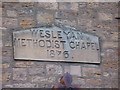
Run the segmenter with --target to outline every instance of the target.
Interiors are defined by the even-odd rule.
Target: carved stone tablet
[[[99,38],[96,36],[90,35],[76,30],[66,29],[62,30],[62,29],[57,27],[54,27],[50,28],[35,28],[13,32],[13,36],[14,54],[14,59],[27,60],[33,60],[50,61],[58,61],[73,62],[77,62],[94,63],[100,63],[100,57],[99,42]]]

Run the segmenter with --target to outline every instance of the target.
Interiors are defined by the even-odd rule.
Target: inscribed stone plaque
[[[96,36],[90,35],[76,30],[66,29],[62,30],[61,28],[56,27],[53,27],[49,28],[34,28],[26,30],[17,31],[13,32],[13,36],[14,54],[14,59],[27,60],[34,60],[51,61],[58,61],[73,62],[77,62],[94,63],[100,63],[100,57],[99,52],[100,54],[99,45],[99,38]]]

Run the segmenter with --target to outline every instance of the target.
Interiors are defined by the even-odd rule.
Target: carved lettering
[[[57,61],[55,60],[66,61],[81,62],[81,61],[85,62],[89,62],[90,59],[90,62],[98,63],[99,62],[98,58],[99,52],[99,48],[98,37],[86,34],[76,30],[77,31],[69,29],[64,30],[54,27],[56,28],[34,28],[29,30],[23,30],[19,32],[19,31],[13,33],[13,41],[15,56],[14,54],[15,59],[28,59],[26,60],[32,59],[39,60],[39,59],[43,60],[47,59],[51,61]],[[93,55],[91,54],[94,54],[94,57],[89,57]]]

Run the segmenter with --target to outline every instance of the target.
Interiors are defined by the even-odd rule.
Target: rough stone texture
[[[99,68],[95,68],[83,67],[82,69],[82,73],[83,77],[98,77],[98,79],[101,75],[101,72]]]
[[[13,87],[16,88],[35,88],[39,87],[35,84],[29,83],[20,83],[16,84],[13,84]]]
[[[55,75],[58,74],[58,75],[63,73],[62,67],[60,65],[48,64],[46,65],[47,73],[47,74],[51,75]]]
[[[23,80],[23,81],[27,79],[27,70],[23,68],[13,68],[13,80],[19,80],[17,81],[22,80]]]
[[[78,11],[78,3],[66,2],[60,2],[59,5],[59,9],[61,10],[74,11]]]
[[[64,69],[64,73],[68,72],[72,75],[79,76],[81,76],[81,66],[65,66]]]
[[[71,65],[70,70],[71,75],[81,76],[81,67],[79,66],[72,66]]]
[[[73,82],[72,83],[76,86],[80,86],[80,88],[86,88],[85,85],[86,83],[84,78],[80,78],[75,76],[74,78],[73,76]]]
[[[35,22],[33,18],[29,17],[24,18],[26,17],[22,18],[21,18],[19,22],[20,22],[20,26],[23,28],[30,28],[35,26]]]
[[[7,12],[7,16],[10,17],[17,17],[17,15],[16,11],[9,10],[5,11]]]
[[[120,55],[118,52],[118,27],[120,23],[114,18],[118,17],[118,3],[114,3],[110,2],[108,3],[102,2],[93,2],[89,3],[85,2],[77,2],[73,3],[67,2],[45,3],[21,2],[9,2],[7,1],[7,2],[3,2],[0,8],[2,19],[0,30],[0,37],[1,35],[0,40],[2,40],[2,44],[0,41],[0,50],[2,47],[2,86],[8,88],[12,87],[15,88],[49,88],[51,87],[58,82],[62,74],[66,72],[68,72],[72,74],[73,78],[73,84],[80,86],[82,88],[117,88],[118,86],[118,55]],[[30,28],[39,27],[44,27],[42,26],[49,27],[53,26],[55,25],[59,27],[70,26],[71,26],[81,31],[95,35],[99,36],[100,37],[101,59],[101,63],[98,65],[82,63],[72,63],[54,62],[22,61],[14,60],[13,57],[12,33],[14,31]],[[18,0],[13,0],[16,1]]]
[[[3,17],[2,22],[3,27],[9,28],[7,27],[12,28],[14,27],[14,28],[18,27],[18,20],[13,18],[4,18]]]
[[[105,48],[117,48],[118,46],[118,42],[106,42],[108,41],[104,42],[102,47]]]
[[[113,19],[112,14],[106,13],[101,13],[103,12],[99,13],[98,14],[99,20],[107,21],[108,20],[112,20]]]
[[[76,26],[76,21],[74,20],[68,20],[64,19],[58,20],[56,18],[55,23],[57,25],[64,25],[74,27]]]
[[[94,79],[90,78],[92,79],[86,79],[85,82],[86,82],[85,85],[86,88],[101,88],[102,82],[102,80],[100,79],[96,79],[92,78]]]
[[[32,75],[45,75],[45,71],[44,67],[42,68],[29,68],[29,74]]]
[[[44,12],[38,12],[37,15],[37,22],[39,26],[51,26],[53,22],[54,18],[53,19],[53,14],[52,13]]]
[[[3,70],[5,68],[9,68],[10,66],[10,64],[9,63],[6,63],[2,64],[2,66]]]
[[[25,67],[30,67],[34,66],[34,62],[29,62],[31,61],[27,62],[29,61],[24,62],[20,61],[16,61],[14,65],[14,67],[22,68]]]
[[[56,3],[44,2],[41,3],[40,1],[38,4],[39,9],[40,8],[42,8],[47,10],[51,9],[49,10],[54,10],[58,9],[58,4]]]
[[[7,73],[4,73],[1,75],[5,77],[2,77],[2,79],[3,83],[8,82],[10,81],[11,73],[5,72]]]
[[[39,76],[32,76],[31,78],[31,82],[38,83],[42,83],[40,82],[47,83],[47,82],[50,83],[55,82],[56,78],[54,77],[47,77],[41,76],[43,77]]]

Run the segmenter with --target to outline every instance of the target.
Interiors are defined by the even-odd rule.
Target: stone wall
[[[28,2],[30,3],[22,2],[3,2],[0,6],[0,11],[2,8],[2,29],[1,27],[2,35],[2,70],[2,84],[3,88],[43,88],[41,87],[49,88],[53,86],[59,79],[62,74],[66,72],[70,72],[73,76],[73,83],[79,86],[81,86],[81,88],[117,88],[118,86],[118,21],[114,18],[118,17],[118,3],[112,2],[107,2],[91,3],[83,2],[85,3],[79,2],[70,3],[62,2],[49,3],[41,2]],[[12,33],[14,31],[15,31],[36,27],[44,27],[42,26],[46,27],[59,26],[57,27],[66,26],[70,26],[75,28],[78,30],[99,36],[100,38],[101,58],[101,62],[99,65],[91,64],[75,63],[53,62],[28,61],[18,61],[14,60],[13,56]]]

